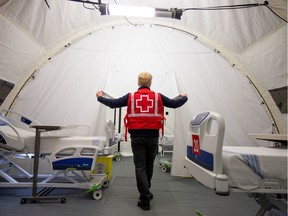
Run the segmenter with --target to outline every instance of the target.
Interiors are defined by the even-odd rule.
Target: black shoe
[[[141,209],[148,211],[146,210],[150,210],[150,204],[149,200],[143,200],[139,199],[137,205],[139,206],[137,207],[143,208]]]

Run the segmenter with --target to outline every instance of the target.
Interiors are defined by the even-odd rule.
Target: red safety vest
[[[125,138],[127,142],[127,131],[130,129],[162,129],[162,136],[164,133],[164,122],[165,118],[163,112],[164,114],[164,109],[161,96],[159,93],[156,93],[146,88],[144,88],[129,94],[127,108],[127,113],[124,119],[124,126],[126,127]]]

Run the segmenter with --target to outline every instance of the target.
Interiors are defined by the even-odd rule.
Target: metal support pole
[[[120,135],[121,131],[121,107],[119,108],[119,112],[118,127],[118,132]],[[121,143],[119,139],[118,141],[118,152],[120,152],[120,143]]]

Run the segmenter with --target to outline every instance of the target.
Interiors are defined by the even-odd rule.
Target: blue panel
[[[65,159],[56,161],[52,163],[53,169],[54,170],[65,170],[69,168],[74,168],[78,170],[91,170],[92,165],[93,161],[93,159],[91,158],[68,158],[70,159]]]
[[[201,149],[200,151],[200,155],[197,155],[193,154],[192,150],[192,146],[187,146],[187,156],[190,160],[194,162],[200,166],[211,171],[213,171],[214,163],[213,154],[210,153]]]
[[[29,125],[33,122],[32,121],[24,117],[21,117],[21,122],[25,123],[25,124]]]

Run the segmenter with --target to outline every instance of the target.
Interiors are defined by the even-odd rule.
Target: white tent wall
[[[241,62],[246,65],[249,65],[251,72],[264,87],[269,90],[274,88],[278,88],[287,85],[287,61],[280,60],[282,58],[275,59],[274,56],[287,56],[287,25],[284,25],[276,31],[256,43],[240,55]],[[269,65],[273,65],[273,68],[266,68],[267,63]]]
[[[38,61],[38,57],[42,55],[44,51],[44,47],[39,47],[38,43],[31,42],[31,39],[25,34],[26,32],[20,29],[13,25],[0,13],[0,26],[1,38],[0,43],[1,53],[0,51],[1,59],[0,69],[1,73],[1,79],[8,81],[12,83],[17,83],[17,81],[21,80],[23,76],[33,64]]]
[[[266,90],[271,90],[287,86],[287,24],[283,24],[285,25],[280,25],[279,29],[276,29],[275,32],[269,34],[265,37],[255,43],[239,55],[239,60],[242,65],[246,65],[245,71],[253,81],[255,86],[260,91],[264,101],[267,103],[271,113],[276,122],[278,122],[279,131],[283,133],[287,133],[287,114],[281,114],[278,108],[273,105],[274,101],[271,97],[271,94]],[[271,67],[267,67],[268,64]],[[246,66],[249,65],[249,68]]]
[[[156,18],[146,19],[137,19],[120,17],[100,16],[98,10],[88,10],[81,4],[64,0],[48,1],[50,10],[44,1],[34,0],[10,0],[0,7],[0,79],[15,83],[15,86],[0,108],[11,108],[29,115],[44,123],[65,123],[80,122],[92,125],[91,134],[103,134],[104,130],[96,124],[104,121],[106,109],[96,101],[95,94],[96,89],[105,89],[108,76],[118,72],[130,71],[126,78],[129,82],[116,95],[133,89],[135,85],[133,78],[141,70],[157,70],[152,86],[173,98],[177,86],[178,92],[187,92],[189,96],[188,104],[175,111],[175,153],[173,157],[174,162],[172,173],[176,175],[183,175],[182,164],[184,148],[189,141],[188,130],[189,122],[194,114],[206,110],[214,110],[223,114],[229,126],[225,138],[225,145],[259,145],[246,137],[248,132],[272,131],[273,118],[280,133],[287,133],[286,115],[281,114],[268,91],[273,88],[287,86],[287,24],[264,6],[239,10],[209,11],[186,11],[180,20]],[[184,8],[215,6],[216,1],[166,1],[150,1],[122,0],[119,4],[126,4],[169,8],[173,7]],[[287,20],[287,0],[275,0],[269,4],[277,13]],[[157,47],[151,51],[151,46],[140,48],[141,58],[134,55],[124,45],[134,48],[146,40]],[[134,39],[130,38],[130,31],[135,31],[137,25],[144,35],[148,36],[144,29],[150,29],[153,38],[138,36]],[[165,80],[163,87],[155,80],[165,77],[164,72],[168,72],[170,79]],[[119,33],[112,43],[105,43],[113,31]],[[151,24],[168,27],[172,29],[151,28]],[[239,0],[237,4],[256,3],[253,1],[245,1]],[[131,27],[124,31],[118,27],[124,24]],[[231,1],[221,1],[221,5],[232,5]],[[246,76],[252,81],[260,95],[255,91]],[[110,91],[111,84],[109,79],[106,88]],[[171,83],[173,91],[165,91]],[[269,108],[260,105],[263,100]],[[111,53],[111,48],[120,50]],[[123,53],[127,55],[128,60],[123,58]],[[108,27],[116,26],[115,31]],[[180,35],[180,31],[187,33]]]
[[[106,92],[115,97],[120,97],[127,93],[137,89],[137,76],[140,70],[155,71],[153,83],[154,90],[161,92],[167,96],[172,98],[178,95],[175,76],[175,66],[169,54],[173,46],[169,45],[170,49],[167,54],[163,47],[170,43],[171,38],[175,40],[174,36],[168,37],[156,28],[148,25],[144,28],[140,27],[127,28],[123,27],[112,28],[100,31],[87,37],[74,45],[69,47],[64,51],[50,60],[34,75],[30,79],[15,100],[13,106],[13,110],[32,117],[45,124],[56,124],[82,123],[91,125],[91,135],[103,135],[103,129],[99,129],[99,122],[104,122],[105,113],[99,114],[100,107],[100,103],[96,102],[95,92],[102,89]],[[112,121],[114,111],[108,108],[109,112],[106,116]],[[174,133],[173,127],[170,123],[167,127],[170,136]],[[118,38],[122,38],[119,44]],[[143,40],[147,42],[138,43]],[[171,44],[175,46],[175,41]]]
[[[104,89],[108,74],[101,71],[107,71],[106,65],[110,65],[112,56],[101,55],[89,48],[90,44],[80,43],[82,51],[81,53],[77,45],[66,50],[53,58],[41,68],[41,70],[30,79],[26,86],[20,93],[14,103],[13,110],[31,117],[44,124],[72,124],[74,123],[87,124],[91,126],[91,135],[99,134],[104,135],[105,110],[96,100],[95,94],[97,89]],[[102,125],[95,124],[100,121]],[[88,48],[85,50],[85,44]]]

